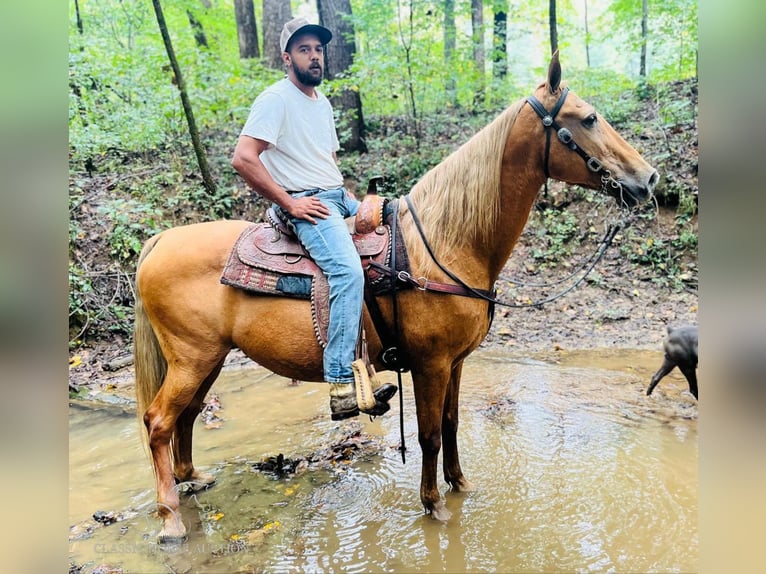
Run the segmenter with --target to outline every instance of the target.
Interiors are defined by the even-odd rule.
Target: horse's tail
[[[135,316],[133,345],[135,372],[135,383],[139,432],[148,451],[148,437],[143,418],[146,411],[159,390],[167,371],[167,362],[161,351],[156,335],[143,307],[140,291],[136,284],[135,299]],[[137,270],[159,240],[160,235],[156,235],[146,242],[139,256]]]

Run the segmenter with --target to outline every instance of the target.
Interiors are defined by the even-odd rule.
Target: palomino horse
[[[137,274],[135,349],[138,413],[145,426],[156,479],[159,513],[163,521],[160,541],[184,538],[186,529],[180,519],[176,480],[210,484],[215,478],[195,469],[192,462],[192,425],[231,348],[239,348],[250,358],[277,374],[306,381],[322,381],[322,351],[316,340],[309,301],[252,294],[221,284],[219,279],[235,240],[250,223],[246,221],[217,221],[169,229],[148,240],[141,254]],[[548,177],[607,192],[632,205],[647,198],[658,179],[658,173],[587,103],[560,85],[561,70],[556,53],[551,62],[546,82],[537,88],[533,97],[516,102],[425,176],[411,191],[408,205],[400,201],[399,222],[414,276],[448,284],[453,281],[443,268],[483,293],[491,290],[522,231],[538,191]],[[398,343],[412,374],[422,463],[420,497],[427,513],[442,521],[450,517],[437,487],[437,456],[443,447],[443,477],[456,492],[472,489],[461,469],[456,438],[458,426],[458,401],[463,360],[482,342],[490,326],[487,300],[410,288],[398,294]],[[370,355],[377,371],[386,370],[378,358],[382,345],[369,316],[364,313]],[[378,298],[386,323],[392,324],[392,301],[386,296]],[[422,230],[439,265],[435,264],[416,228],[413,212],[418,216]]]

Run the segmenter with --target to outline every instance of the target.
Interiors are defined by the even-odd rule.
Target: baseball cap
[[[280,35],[280,47],[282,52],[286,51],[289,42],[296,34],[303,33],[311,33],[317,35],[324,46],[332,40],[332,34],[330,30],[324,27],[309,23],[304,17],[297,17],[285,23]]]

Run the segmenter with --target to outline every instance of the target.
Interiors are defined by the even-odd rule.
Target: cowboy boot
[[[357,392],[355,383],[330,383],[330,397],[331,419],[336,421],[354,417],[360,414],[359,404],[357,401]],[[381,416],[391,409],[388,403],[375,400],[371,407],[363,409],[360,411],[371,416]]]
[[[360,415],[356,395],[356,391],[354,383],[330,383],[330,398],[331,420],[342,420]]]
[[[341,420],[359,415],[360,411],[373,416],[379,416],[386,413],[391,408],[387,401],[397,391],[394,385],[377,383],[377,392],[373,391],[373,386],[368,369],[363,360],[357,359],[351,364],[355,379],[354,383],[330,383],[330,396],[331,416],[332,420]],[[380,395],[385,400],[377,400]]]

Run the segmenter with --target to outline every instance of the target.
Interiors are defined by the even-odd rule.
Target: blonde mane
[[[471,242],[485,240],[495,225],[499,209],[500,181],[502,157],[508,136],[524,103],[523,98],[512,105],[439,164],[427,172],[411,191],[411,198],[434,252],[444,254]]]

